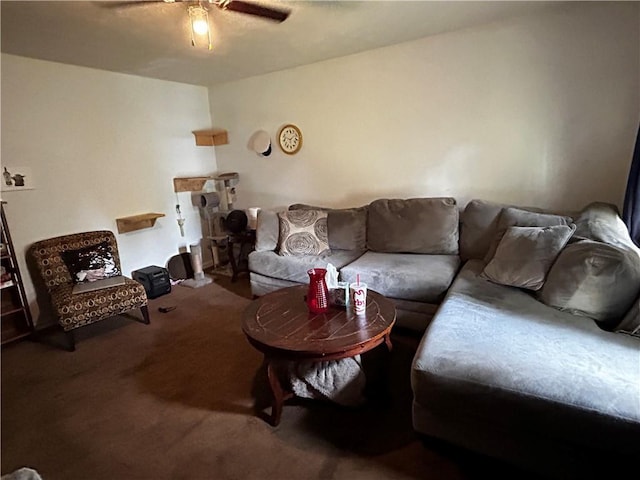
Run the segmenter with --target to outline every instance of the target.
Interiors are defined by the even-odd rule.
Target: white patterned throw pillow
[[[279,235],[278,250],[280,255],[285,256],[316,255],[331,253],[328,242],[327,221],[327,212],[316,210],[291,210],[278,213],[279,223]]]

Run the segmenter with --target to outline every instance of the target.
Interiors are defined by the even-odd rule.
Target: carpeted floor
[[[268,411],[269,391],[260,354],[249,345],[240,329],[241,312],[250,301],[246,279],[233,284],[223,279],[200,289],[175,286],[172,293],[150,301],[151,325],[146,325],[121,316],[77,331],[77,350],[72,354],[61,349],[64,339],[58,333],[45,336],[37,342],[25,341],[2,348],[1,473],[6,474],[26,465],[38,471],[44,480],[73,479],[438,479],[513,478],[522,475],[501,464],[421,439],[412,431],[409,369],[417,339],[394,334],[394,350],[390,358],[389,398],[383,402],[374,399],[364,407],[351,409],[316,401],[293,400],[285,406],[281,424],[275,429],[262,419]],[[170,313],[159,313],[158,307],[176,306]],[[375,365],[375,350],[368,361]]]

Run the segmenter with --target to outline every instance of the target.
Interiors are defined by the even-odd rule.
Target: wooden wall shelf
[[[215,180],[215,178],[210,176],[197,176],[193,177],[179,177],[173,179],[174,188],[174,192],[197,191],[203,190],[205,183],[210,180]]]
[[[223,145],[228,144],[228,135],[226,130],[222,129],[215,128],[213,129],[193,131],[192,133],[194,134],[197,146],[212,146]]]
[[[154,226],[157,219],[158,218],[166,216],[161,213],[147,213],[138,215],[120,218],[116,219],[117,227],[119,233],[125,233],[145,228],[150,228]]]

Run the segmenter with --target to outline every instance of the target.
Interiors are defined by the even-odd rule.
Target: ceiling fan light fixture
[[[212,50],[211,39],[211,35],[208,17],[208,10],[201,5],[195,6],[189,6],[188,11],[191,27],[191,42],[193,47],[197,46],[196,38],[197,36],[201,37],[206,36],[207,40],[208,49]]]

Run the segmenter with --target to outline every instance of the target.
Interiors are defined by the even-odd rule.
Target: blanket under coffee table
[[[396,318],[395,306],[392,301],[374,291],[367,291],[367,304],[365,314],[357,315],[349,308],[330,307],[329,312],[322,314],[309,313],[305,300],[307,286],[301,285],[278,290],[270,293],[252,302],[244,311],[242,328],[249,342],[257,349],[263,353],[273,397],[272,405],[271,424],[275,426],[279,424],[284,401],[293,396],[293,392],[283,386],[275,369],[274,362],[282,361],[311,362],[320,362],[354,357],[371,350],[384,342],[390,352],[392,348],[390,334]]]

